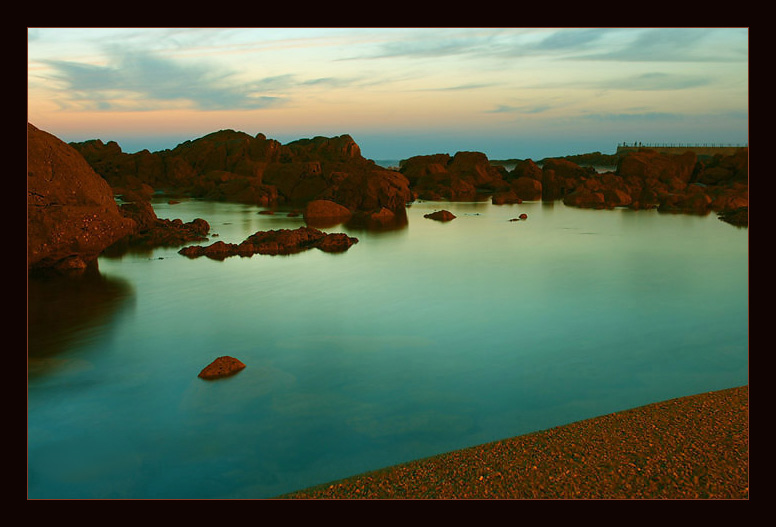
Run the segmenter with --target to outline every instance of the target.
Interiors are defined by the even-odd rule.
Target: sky
[[[749,59],[748,28],[498,28],[494,27],[362,28],[32,28],[28,28],[28,122],[68,142],[98,139],[117,142],[124,152],[159,151],[225,128],[265,136],[283,143],[318,136],[351,135],[369,159],[404,159],[416,155],[478,151],[493,159],[534,159],[591,152],[614,153],[620,143],[748,144]]]

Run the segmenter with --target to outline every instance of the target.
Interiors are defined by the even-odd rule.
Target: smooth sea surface
[[[748,232],[715,218],[628,210],[586,210],[539,202],[497,206],[488,203],[417,202],[408,207],[408,226],[383,232],[334,227],[324,230],[356,236],[360,241],[343,254],[328,254],[315,249],[289,256],[230,257],[222,261],[181,257],[175,247],[99,259],[99,275],[73,281],[31,280],[29,285],[28,420],[28,498],[265,498],[392,465],[668,399],[748,384]],[[302,227],[304,220],[284,214],[261,215],[257,206],[187,200],[173,206],[160,199],[154,206],[160,218],[207,219],[214,241],[239,242],[257,230]],[[234,377],[206,382],[196,375],[222,354],[236,357],[248,366]],[[424,218],[424,213],[447,208],[458,217],[447,224]],[[528,220],[510,222],[523,212]]]

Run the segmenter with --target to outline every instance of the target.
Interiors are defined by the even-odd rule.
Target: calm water
[[[708,216],[663,215],[653,211],[592,211],[538,203],[498,206],[487,203],[424,203],[412,204],[407,228],[386,232],[368,232],[337,227],[328,230],[357,236],[361,241],[342,255],[314,250],[291,256],[189,260],[172,248],[99,260],[100,275],[68,286],[55,281],[30,283],[30,349],[28,395],[28,497],[35,498],[263,498],[411,460],[676,397],[748,383],[748,233]],[[217,240],[239,242],[257,230],[299,227],[302,219],[258,214],[258,208],[235,204],[187,201],[177,205],[156,204],[159,217],[209,220]],[[234,377],[210,383],[196,378],[200,370],[220,354],[238,357],[248,367]],[[422,215],[444,207],[459,217],[448,224],[425,219]],[[508,222],[524,211],[527,221]]]

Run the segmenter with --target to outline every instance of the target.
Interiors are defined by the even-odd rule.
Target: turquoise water
[[[651,211],[592,211],[539,203],[508,204],[419,202],[411,205],[406,229],[374,232],[334,227],[361,240],[346,253],[330,254],[315,250],[290,256],[231,257],[223,261],[184,258],[175,247],[99,260],[100,276],[66,288],[55,281],[30,283],[30,350],[28,392],[28,498],[263,498],[419,458],[534,431],[666,399],[748,383],[748,233],[709,216],[666,215]],[[257,207],[189,200],[176,205],[156,203],[158,217],[209,220],[216,240],[239,242],[257,230],[299,227],[303,220],[281,214],[259,216]],[[235,356],[248,366],[236,376],[210,383],[196,377],[201,369],[221,354]],[[422,216],[444,207],[458,216],[451,223],[438,223]],[[509,222],[524,211],[527,221]]]

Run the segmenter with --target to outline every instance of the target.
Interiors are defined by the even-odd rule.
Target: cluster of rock
[[[666,154],[646,149],[630,152],[619,156],[615,171],[599,172],[591,166],[582,166],[568,159],[560,158],[545,159],[539,164],[529,159],[516,162],[512,170],[492,165],[484,154],[467,152],[450,156],[442,154],[414,157],[402,162],[400,170],[408,179],[414,197],[432,200],[469,200],[487,193],[494,204],[517,203],[540,200],[549,201],[562,200],[566,205],[584,208],[603,208],[626,207],[634,209],[656,208],[660,211],[705,214],[715,211],[726,221],[746,225],[748,220],[748,149],[742,148],[736,154],[703,159],[692,152],[681,154]]]
[[[117,241],[107,248],[106,252],[112,255],[116,255],[132,250],[145,250],[164,246],[173,247],[196,241],[207,241],[211,225],[201,217],[185,223],[179,219],[162,219],[157,217],[150,201],[139,200],[120,204],[119,209],[121,214],[135,222],[135,227],[131,233]]]
[[[458,152],[453,156],[442,154],[416,156],[402,162],[400,172],[408,179],[414,198],[429,200],[444,200],[457,201],[477,199],[479,194],[497,192],[508,188],[509,184],[505,181],[508,175],[507,171],[501,166],[492,165],[485,154],[478,152]]]
[[[681,155],[660,153],[645,149],[609,157],[598,153],[540,160],[516,160],[512,170],[491,161],[481,152],[464,152],[415,156],[403,161],[399,170],[384,169],[361,155],[360,148],[349,135],[298,140],[284,145],[261,134],[254,137],[239,131],[223,130],[160,152],[123,153],[117,143],[96,140],[73,144],[97,172],[119,192],[130,193],[146,187],[178,190],[200,198],[248,202],[263,206],[299,204],[308,225],[324,226],[347,222],[360,222],[370,226],[401,224],[406,221],[406,204],[416,199],[461,201],[475,200],[489,194],[494,204],[563,200],[566,205],[589,208],[631,207],[704,214],[710,212],[727,213],[748,206],[748,150],[744,148],[735,155],[701,159],[691,151]],[[616,170],[600,173],[589,165],[616,162]]]
[[[222,130],[192,141],[186,141],[173,149],[152,153],[146,150],[131,154],[122,152],[117,143],[94,140],[71,144],[119,194],[132,193],[142,188],[174,189],[196,198],[250,203],[262,206],[290,205],[305,208],[305,217],[309,223],[325,223],[331,220],[333,210],[315,205],[333,204],[348,210],[337,210],[337,217],[370,225],[399,223],[406,220],[405,206],[412,198],[407,179],[400,173],[382,168],[361,155],[360,148],[348,134],[332,138],[318,137],[282,144],[261,134],[255,136],[232,130]]]
[[[114,198],[114,191],[103,177],[97,174],[78,151],[54,136],[28,123],[27,132],[28,155],[27,198],[27,257],[29,270],[51,270],[67,272],[82,272],[103,253],[117,254],[132,249],[182,245],[189,242],[206,240],[211,226],[202,218],[185,223],[179,219],[170,220],[157,217],[148,199],[150,194],[148,185],[140,185],[133,193],[127,193],[125,198],[132,200],[119,205]]]
[[[331,253],[347,251],[354,244],[358,242],[357,238],[348,236],[343,233],[326,233],[311,227],[300,227],[296,229],[286,229],[259,231],[250,236],[238,244],[219,241],[207,246],[195,245],[181,248],[178,253],[191,258],[205,256],[209,258],[222,260],[230,256],[251,256],[255,254],[270,255],[287,255],[297,253],[314,248]]]

